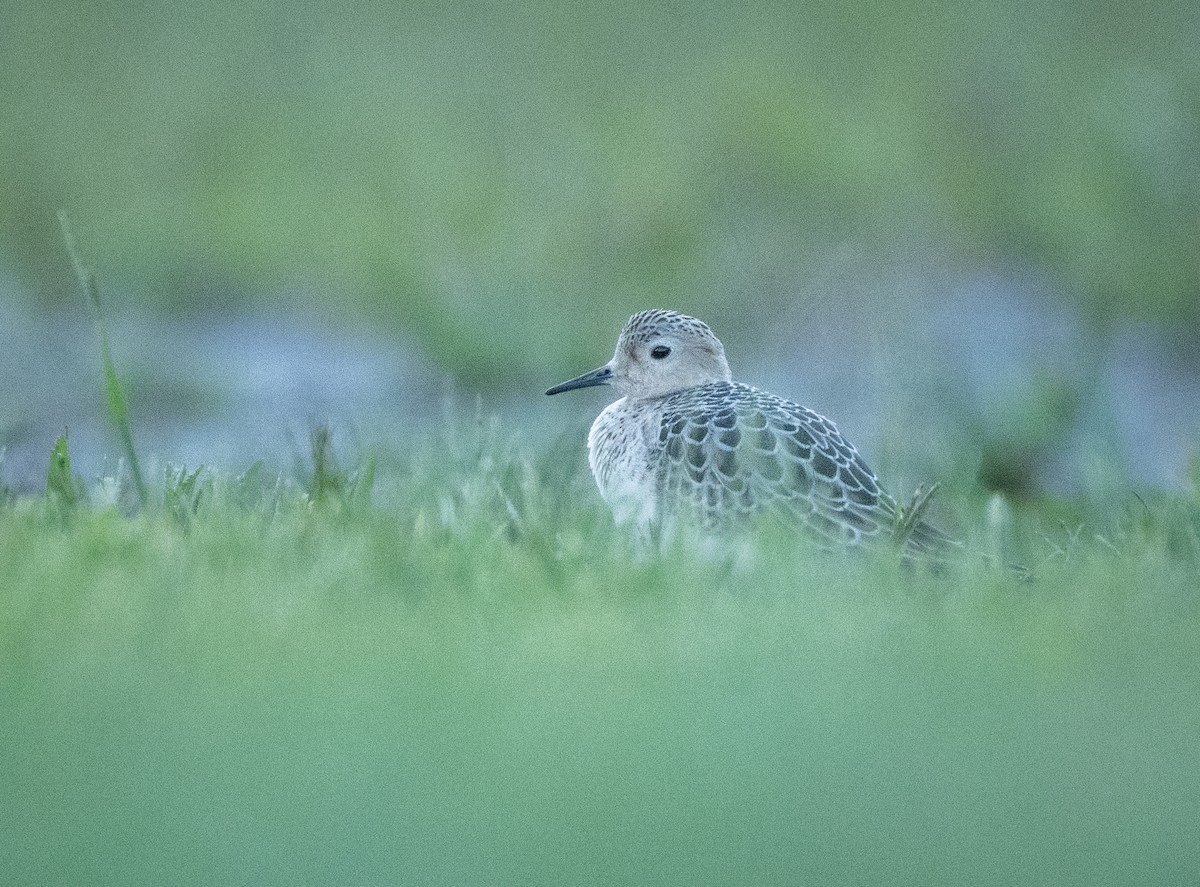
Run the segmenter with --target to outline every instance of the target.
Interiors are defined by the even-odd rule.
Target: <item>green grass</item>
[[[22,498],[0,507],[0,874],[11,883],[794,884],[798,883],[1111,884],[1186,883],[1200,864],[1192,829],[1200,803],[1200,677],[1200,504],[1182,496],[1086,510],[1068,503],[1007,514],[953,492],[942,505],[978,528],[974,548],[997,547],[1037,568],[1031,584],[968,559],[939,576],[900,567],[892,556],[843,559],[813,555],[786,537],[767,537],[735,565],[699,558],[686,545],[644,557],[610,523],[572,449],[534,452],[494,421],[454,421],[407,456],[338,466],[319,438],[307,467],[277,481],[256,468],[241,477],[173,470],[146,508],[128,518],[93,491],[91,504]]]
[[[120,435],[131,478],[139,503],[145,504],[148,493],[142,474],[133,436],[132,423],[129,416],[124,389],[116,372],[112,356],[107,329],[107,321],[95,272],[88,266],[80,252],[66,211],[59,211],[58,216],[64,242],[80,287],[92,313],[98,341],[107,399],[107,410]],[[69,476],[69,462],[64,469]]]

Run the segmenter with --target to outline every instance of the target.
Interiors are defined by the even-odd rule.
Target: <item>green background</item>
[[[800,284],[849,241],[859,253],[960,268],[1018,268],[1049,280],[1049,298],[1069,303],[1098,325],[1151,316],[1194,343],[1200,314],[1200,134],[1199,11],[1191,2],[1113,3],[486,3],[8,3],[0,38],[0,261],[43,305],[74,298],[53,212],[65,206],[116,302],[184,313],[274,311],[416,338],[436,365],[470,385],[493,389],[570,374],[594,362],[595,336],[639,308],[663,305],[693,312],[730,334],[751,336],[796,299],[829,299],[832,313],[854,293],[804,292]]]

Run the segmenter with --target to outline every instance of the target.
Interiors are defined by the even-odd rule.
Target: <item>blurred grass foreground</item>
[[[1200,872],[1200,383],[1200,72],[1197,4],[950,3],[538,4],[32,3],[0,1],[0,884],[1187,884]],[[683,546],[649,557],[614,528],[586,473],[583,440],[597,397],[547,403],[540,390],[603,362],[626,315],[658,305],[705,318],[726,342],[735,374],[831,414],[901,497],[920,480],[944,481],[943,514],[974,554],[934,576],[881,557],[815,557],[768,533],[745,561],[704,560]],[[102,368],[56,224],[58,208],[67,208],[109,305],[112,366]],[[123,380],[146,481],[137,496],[97,402]],[[975,554],[1033,568],[1026,584]],[[317,422],[309,453],[294,430]],[[476,392],[475,417],[455,405]]]
[[[400,503],[372,505],[362,466],[349,471],[316,459],[311,472],[273,483],[262,474],[169,473],[159,502],[131,518],[57,476],[49,497],[0,505],[0,877],[9,884],[421,883],[438,884],[1188,884],[1200,864],[1194,832],[1199,799],[1200,502],[1164,498],[1060,531],[1025,522],[997,527],[1005,554],[1037,559],[1033,584],[970,558],[936,575],[904,568],[891,557],[822,557],[799,550],[791,536],[761,538],[752,561],[702,560],[684,546],[646,559],[584,492],[591,479],[519,449],[499,425],[462,423],[411,451]]]

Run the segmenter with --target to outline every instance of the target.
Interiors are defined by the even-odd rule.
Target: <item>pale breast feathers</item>
[[[658,422],[658,410],[645,404],[630,404],[623,398],[608,406],[592,425],[588,439],[589,462],[602,496],[613,510],[616,523],[621,524],[631,521],[645,528],[658,518],[653,446]]]

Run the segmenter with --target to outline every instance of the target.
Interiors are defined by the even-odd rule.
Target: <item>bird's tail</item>
[[[939,530],[922,518],[933,496],[940,487],[940,483],[935,483],[926,490],[923,485],[918,487],[908,505],[897,505],[895,513],[894,542],[907,553],[940,556],[962,548],[962,544]]]
[[[903,560],[910,561],[919,558],[942,566],[951,558],[967,551],[965,544],[951,537],[924,520],[922,516],[930,500],[941,484],[935,483],[927,491],[919,485],[908,506],[897,506],[894,542],[903,550]],[[1022,565],[1002,562],[1003,567],[1012,577],[1024,582],[1034,581],[1033,571]],[[994,565],[991,557],[984,555],[982,560],[990,566]]]

